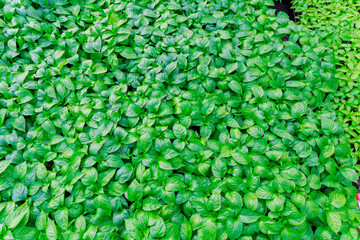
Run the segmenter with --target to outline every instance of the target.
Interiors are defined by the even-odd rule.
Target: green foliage
[[[350,154],[351,149],[329,99],[337,87],[334,71],[335,61],[332,51],[323,44],[323,36],[291,22],[282,14],[275,16],[271,1],[132,1],[92,0],[28,1],[2,1],[0,5],[0,55],[0,192],[0,236],[4,239],[198,239],[345,239],[357,239],[356,227],[360,216],[353,194],[356,190],[352,183],[358,175],[354,168],[356,161]]]
[[[318,32],[324,37],[324,43],[334,51],[337,62],[337,66],[336,77],[339,81],[339,87],[332,97],[333,104],[336,109],[340,121],[350,142],[355,150],[356,157],[359,157],[360,141],[360,117],[359,106],[360,102],[359,93],[359,60],[360,35],[358,30],[360,27],[360,5],[358,1],[336,0],[317,1],[315,0],[293,0],[294,7],[299,16],[299,23]]]

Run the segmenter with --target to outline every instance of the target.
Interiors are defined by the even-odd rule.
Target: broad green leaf
[[[137,54],[130,48],[124,48],[121,52],[120,54],[123,58],[128,59],[137,59]]]
[[[185,127],[183,125],[179,124],[174,124],[173,130],[175,137],[182,139],[186,137],[187,131]]]
[[[36,219],[36,228],[41,231],[46,229],[47,225],[47,217],[45,213],[46,212],[41,211]]]
[[[340,231],[342,224],[341,217],[339,213],[335,211],[327,211],[326,213],[326,217],[327,223],[331,230],[336,233]]]
[[[13,187],[12,192],[12,200],[15,202],[21,201],[25,201],[28,193],[28,189],[25,185],[21,183],[18,183]]]
[[[340,169],[340,173],[347,179],[353,182],[356,182],[358,178],[358,177],[355,170],[353,169],[348,168],[344,167],[341,167]]]
[[[146,198],[143,203],[143,210],[146,211],[154,211],[160,208],[163,205],[160,202],[154,199],[150,198]]]
[[[150,227],[150,235],[154,238],[159,238],[163,236],[166,232],[166,230],[167,230],[164,222],[162,218],[157,218],[159,219],[155,220],[155,224]]]
[[[29,207],[26,201],[25,203],[20,206],[14,211],[10,212],[5,218],[5,224],[9,229],[13,229],[20,225],[21,225],[22,222],[26,223],[29,219]]]
[[[255,211],[257,209],[258,205],[258,199],[255,193],[249,192],[244,195],[244,203],[247,209],[252,210],[250,211]]]
[[[100,64],[96,64],[92,66],[92,70],[93,74],[102,74],[107,72],[107,68],[104,66]]]
[[[100,208],[104,210],[106,214],[110,216],[112,211],[112,208],[111,203],[109,197],[104,194],[100,194],[94,198],[94,204],[95,208]]]
[[[47,220],[48,224],[46,230],[46,237],[50,240],[54,240],[58,239],[58,233],[57,228],[55,224],[54,220],[50,219]]]
[[[39,231],[37,231],[37,229],[30,227],[20,227],[22,228],[18,228],[13,231],[13,235],[15,239],[22,240],[33,239],[37,239],[39,235]]]
[[[346,203],[346,199],[344,195],[340,192],[336,191],[332,191],[330,194],[329,198],[330,198],[331,205],[335,207],[335,208],[339,208],[343,207]]]
[[[62,208],[64,209],[60,209],[55,212],[55,221],[56,223],[61,229],[66,230],[68,226],[69,216],[68,209],[66,208]]]
[[[143,194],[143,189],[141,185],[139,184],[137,180],[133,180],[131,184],[129,186],[126,193],[127,198],[129,201],[133,201],[140,200],[142,198]]]
[[[281,232],[282,228],[281,224],[272,219],[268,217],[261,217],[259,223],[259,228],[262,233],[271,235],[272,234],[277,234]]]
[[[24,116],[20,116],[20,117],[13,119],[13,125],[15,129],[25,132],[26,127],[25,123],[26,124]]]
[[[12,160],[3,160],[1,161],[0,162],[0,174],[6,170],[9,166],[11,164]]]
[[[202,225],[203,235],[207,237],[206,238],[210,240],[214,240],[216,239],[217,229],[216,224],[213,220],[209,219],[206,219],[203,223]]]

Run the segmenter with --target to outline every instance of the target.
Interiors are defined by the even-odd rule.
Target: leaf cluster
[[[357,239],[358,210],[353,195],[355,188],[352,184],[357,178],[350,146],[328,97],[338,86],[335,76],[335,58],[333,52],[323,44],[324,38],[300,25],[296,25],[283,14],[275,16],[271,1],[251,1],[233,0],[193,1],[33,0],[13,1],[1,0],[0,5],[0,109],[0,237],[6,239],[125,239],[129,240],[152,239],[215,239],[247,240],[282,239]]]
[[[322,1],[294,0],[294,8],[299,14],[299,23],[318,32],[324,37],[323,43],[333,50],[335,54],[337,67],[336,76],[339,82],[339,89],[333,94],[332,101],[346,134],[356,153],[356,157],[359,158],[358,152],[360,145],[359,111],[359,107],[360,100],[358,95],[359,91],[359,85],[358,81],[359,75],[359,58],[360,36],[358,32],[360,25],[360,4],[356,1],[342,1],[330,0]]]

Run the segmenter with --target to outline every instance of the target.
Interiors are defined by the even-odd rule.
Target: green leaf
[[[48,219],[48,225],[46,229],[46,237],[50,240],[54,240],[58,239],[57,233],[58,234],[56,226],[54,222],[54,220]]]
[[[303,116],[304,115],[305,115],[307,108],[306,110],[306,105],[300,102],[298,102],[294,104],[291,108],[291,115],[295,118],[299,118]]]
[[[333,154],[334,156],[335,150],[335,146],[331,144],[332,145],[327,145],[323,147],[322,152],[322,156],[325,158],[330,158]]]
[[[38,233],[37,229],[29,227],[22,227],[14,230],[13,233],[14,239],[20,240],[37,239],[39,235],[39,231]]]
[[[175,176],[171,177],[166,179],[165,190],[170,192],[179,191],[183,189],[184,189],[185,186],[183,182],[179,177]]]
[[[218,178],[223,178],[225,175],[227,171],[227,168],[225,160],[221,158],[216,158],[214,163],[211,168],[213,175]]]
[[[261,54],[269,53],[271,50],[272,52],[273,46],[269,45],[262,45],[261,47],[260,45],[259,52]]]
[[[36,221],[35,224],[37,229],[41,231],[46,229],[47,225],[47,217],[44,211],[40,211],[40,212],[37,218],[36,217]]]
[[[339,213],[335,211],[327,211],[326,213],[326,217],[327,223],[331,230],[336,233],[340,231],[342,224],[341,217]]]
[[[261,216],[257,213],[247,209],[241,209],[240,214],[240,218],[242,221],[242,222],[247,224],[256,222],[260,217]]]
[[[315,201],[311,200],[307,200],[305,204],[301,207],[301,212],[307,215],[307,219],[314,219],[318,217],[321,211],[319,206]]]
[[[133,166],[129,163],[128,163],[123,166],[116,172],[116,177],[114,178],[120,182],[118,183],[124,183],[130,180],[132,176],[134,171]]]
[[[221,208],[221,196],[219,192],[214,192],[209,198],[207,202],[207,209],[213,211],[219,211]]]
[[[283,95],[283,93],[281,89],[275,88],[277,89],[269,89],[267,92],[267,96],[268,94],[269,98],[276,100],[281,99]]]
[[[21,183],[17,183],[12,190],[12,200],[15,202],[22,201],[26,200],[26,199],[28,192],[28,188]]]
[[[17,101],[21,104],[31,101],[34,97],[31,92],[27,89],[23,88],[20,88],[20,90],[16,92],[17,97],[18,95]]]
[[[289,140],[293,140],[293,136],[282,126],[281,125],[277,125],[277,126],[271,128],[272,133],[273,133],[281,138],[287,139]]]
[[[150,198],[146,198],[143,203],[143,210],[146,211],[154,211],[162,207],[162,204],[158,201],[154,199]]]
[[[310,187],[317,190],[321,188],[321,184],[320,179],[317,175],[313,174],[312,174],[308,176],[308,180]]]
[[[257,209],[258,205],[258,199],[255,193],[249,192],[244,195],[244,203],[247,209],[252,210],[250,211],[255,211]]]
[[[166,231],[166,227],[164,222],[162,218],[158,218],[155,222],[155,224],[150,227],[150,235],[154,238],[161,238],[164,234],[165,236]]]
[[[288,216],[288,220],[289,224],[290,224],[294,226],[298,226],[302,225],[305,221],[307,216],[305,214],[297,213],[293,213]]]
[[[241,195],[237,192],[233,191],[234,192],[228,192],[225,194],[225,198],[227,203],[230,207],[232,209],[235,211],[240,211],[243,205],[243,200]]]
[[[332,207],[333,205],[336,208],[340,208],[344,206],[346,203],[346,199],[345,197],[341,192],[337,191],[332,191],[329,196]]]
[[[47,132],[52,135],[55,134],[56,134],[56,130],[54,124],[49,120],[46,121],[41,125],[43,129]]]
[[[9,166],[11,164],[12,160],[3,160],[1,161],[0,162],[0,174],[6,170]]]
[[[78,217],[75,222],[75,226],[78,231],[83,232],[86,230],[86,221],[85,217],[81,215],[81,216]]]
[[[235,239],[239,239],[239,238],[241,235],[243,229],[243,225],[241,221],[241,220],[237,219],[239,220],[228,219],[226,222],[226,232],[228,236],[231,240]]]
[[[134,117],[138,116],[141,112],[141,107],[135,104],[130,104],[127,109],[126,114],[126,116],[130,117]]]
[[[187,133],[186,129],[183,125],[179,124],[174,124],[173,131],[176,138],[184,139],[185,138]]]
[[[0,126],[1,128],[4,122],[7,111],[7,109],[3,108],[1,109],[0,110]]]
[[[100,64],[96,64],[92,66],[92,70],[93,74],[97,74],[96,75],[105,73],[107,72],[107,68],[104,66]]]
[[[135,201],[141,199],[143,195],[143,189],[140,184],[139,184],[137,180],[133,180],[131,184],[129,186],[126,193],[126,196],[129,201]]]
[[[206,219],[203,223],[202,225],[203,235],[206,236],[206,239],[213,240],[217,239],[216,238],[217,233],[217,229],[215,221],[214,221],[210,219]]]
[[[281,224],[272,219],[268,217],[261,217],[260,220],[259,224],[259,228],[262,233],[271,235],[272,234],[277,234],[281,232],[282,228]]]
[[[294,148],[297,154],[300,158],[306,158],[310,156],[312,152],[312,148],[311,145],[306,142],[302,141],[298,141]]]
[[[261,138],[263,136],[264,132],[264,131],[261,127],[257,126],[251,126],[247,131],[252,137],[257,138]]]
[[[110,169],[108,170],[103,172],[99,174],[98,179],[98,183],[101,185],[99,186],[104,186],[108,184],[108,182],[112,179],[115,174],[116,170],[114,169]]]
[[[96,142],[96,141],[91,144],[89,150],[90,154],[95,155],[97,155],[98,152],[102,147],[104,143],[104,140],[103,140],[99,142]]]
[[[356,182],[358,177],[356,171],[354,169],[343,167],[340,168],[340,173],[347,179],[353,182]]]
[[[248,165],[250,163],[251,159],[246,156],[246,154],[236,152],[232,152],[234,153],[231,153],[231,155],[235,161],[241,165]]]
[[[180,231],[180,235],[181,239],[188,240],[190,240],[192,236],[192,226],[189,221],[186,220],[186,217],[182,223],[181,222]]]
[[[200,76],[205,76],[209,75],[209,70],[207,66],[205,65],[200,65],[197,67],[197,71]]]
[[[112,208],[112,207],[109,197],[104,194],[100,194],[94,198],[94,206],[95,208],[99,208],[103,209],[108,216],[111,216]]]
[[[4,224],[10,229],[12,229],[16,227],[22,223],[20,222],[27,222],[29,218],[29,207],[27,203],[26,201],[25,203],[20,206],[14,211],[10,212],[9,215],[6,216]]]
[[[337,123],[327,118],[323,117],[322,119],[321,117],[321,129],[323,130],[324,134],[329,135],[334,134],[338,134],[342,132],[342,130],[341,126]]]
[[[55,219],[57,226],[59,226],[61,229],[66,230],[68,226],[69,215],[68,210],[67,208],[62,208],[64,209],[60,209],[55,212]]]
[[[135,52],[130,48],[125,48],[121,51],[120,55],[124,58],[127,59],[137,59],[137,56]]]
[[[173,62],[169,64],[165,67],[165,73],[166,71],[167,75],[170,75],[177,67],[177,62]]]
[[[296,229],[288,228],[284,228],[281,232],[281,239],[286,240],[296,239],[300,237],[302,236],[300,235],[299,237],[298,231]]]
[[[20,116],[20,117],[13,119],[13,125],[15,129],[25,132],[25,120],[24,116]]]
[[[238,64],[236,61],[235,63],[227,64],[225,67],[226,71],[228,74],[232,73],[238,69]],[[232,89],[230,85],[232,85],[231,82],[238,83],[235,81],[231,81],[229,85],[229,86],[232,90],[236,92],[234,89]]]
[[[150,149],[152,146],[152,138],[149,133],[145,133],[145,134],[141,136],[139,140],[137,145],[139,152],[144,153],[145,153],[150,150]]]
[[[233,91],[239,94],[242,94],[242,87],[240,83],[236,81],[232,80],[229,84],[229,88]]]

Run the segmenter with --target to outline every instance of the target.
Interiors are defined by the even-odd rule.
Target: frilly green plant
[[[318,32],[324,36],[324,42],[335,52],[337,63],[336,77],[339,81],[339,88],[334,95],[333,102],[340,120],[345,130],[346,135],[353,147],[357,158],[359,157],[360,139],[360,130],[359,126],[360,120],[359,103],[360,105],[359,92],[359,68],[360,66],[358,62],[360,45],[360,34],[357,32],[360,27],[360,4],[356,1],[343,1],[329,0],[323,1],[305,0],[294,0],[294,9],[299,15],[299,23]]]

